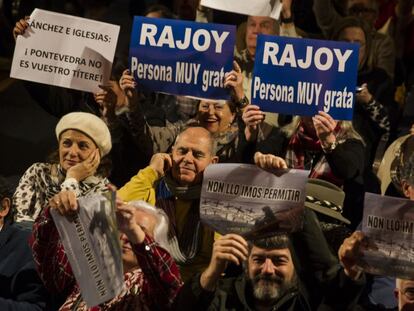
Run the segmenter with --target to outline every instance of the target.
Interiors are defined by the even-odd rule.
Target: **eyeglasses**
[[[209,111],[211,105],[214,109],[215,110],[219,112],[220,112],[224,110],[224,105],[226,104],[220,103],[214,103],[210,102],[212,103],[200,103],[199,108],[199,110],[205,112]]]
[[[414,288],[412,287],[408,287],[404,289],[399,289],[400,292],[410,301],[414,301]]]

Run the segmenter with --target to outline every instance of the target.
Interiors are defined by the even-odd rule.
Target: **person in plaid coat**
[[[124,268],[124,291],[113,299],[101,305],[90,308],[86,305],[81,296],[79,287],[74,276],[57,230],[50,213],[50,209],[54,208],[64,215],[73,214],[77,208],[75,194],[70,191],[62,191],[51,199],[48,206],[44,209],[34,224],[31,244],[36,265],[39,274],[49,292],[60,297],[64,302],[60,309],[61,310],[168,310],[182,284],[179,271],[168,251],[158,245],[152,237],[155,227],[158,223],[156,216],[152,214],[137,210],[134,206],[118,203],[117,214],[119,229],[123,232],[121,236],[122,256]]]

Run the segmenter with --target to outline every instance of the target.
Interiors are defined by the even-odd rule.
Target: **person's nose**
[[[215,113],[215,109],[214,105],[210,104],[208,110],[209,115],[214,115]]]
[[[265,262],[263,264],[262,269],[262,273],[265,274],[273,274],[275,271],[275,267],[271,259],[270,258],[266,258]]]
[[[69,149],[69,155],[72,157],[74,157],[78,155],[79,149],[76,144],[72,144],[70,148]]]
[[[127,239],[127,237],[125,233],[120,233],[120,235],[119,236],[121,241],[126,241]]]
[[[256,34],[260,34],[261,32],[261,28],[260,24],[256,24],[253,29],[253,32]]]
[[[193,151],[188,151],[185,155],[183,160],[184,160],[185,163],[193,163],[194,158],[192,152]]]

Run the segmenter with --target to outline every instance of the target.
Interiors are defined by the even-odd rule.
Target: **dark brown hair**
[[[366,21],[358,17],[352,16],[347,16],[339,21],[335,27],[330,38],[332,40],[338,41],[344,29],[353,27],[360,28],[364,32],[365,36],[365,56],[363,61],[363,65],[365,65],[367,59],[372,45],[371,33],[371,29]]]
[[[6,198],[10,200],[10,208],[8,213],[5,217],[4,219],[4,223],[9,223],[9,224],[13,223],[14,216],[15,212],[15,207],[14,209],[12,197],[13,197],[14,190],[9,181],[4,177],[0,175],[0,203],[3,199],[7,199]],[[3,208],[0,204],[0,210]]]

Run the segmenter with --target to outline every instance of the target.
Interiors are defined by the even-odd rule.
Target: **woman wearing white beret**
[[[105,156],[111,151],[111,136],[106,124],[99,118],[92,114],[83,112],[73,112],[62,117],[56,127],[56,135],[59,147],[57,151],[52,155],[49,163],[35,163],[25,172],[20,181],[13,198],[17,211],[16,222],[30,224],[35,220],[43,208],[53,196],[63,190],[71,190],[75,192],[77,197],[92,193],[99,193],[107,191],[109,169],[110,163]]]

